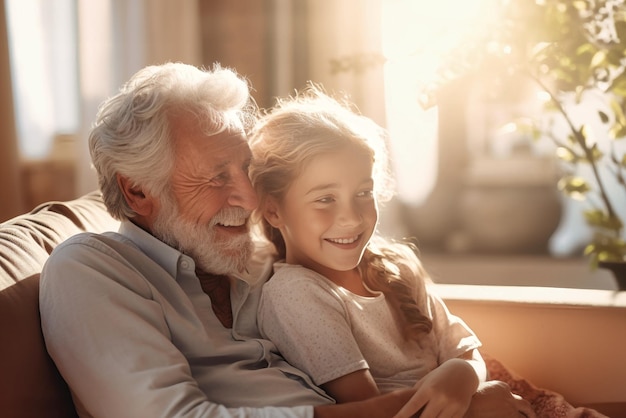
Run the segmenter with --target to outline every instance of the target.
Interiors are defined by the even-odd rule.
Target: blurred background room
[[[436,91],[436,106],[426,106],[425,93],[457,51],[472,50],[465,44],[502,19],[496,0],[182,0],[1,0],[0,67],[0,222],[49,200],[71,200],[97,188],[86,145],[89,129],[101,101],[112,94],[136,71],[147,64],[177,61],[208,67],[216,62],[235,69],[250,80],[257,103],[262,108],[271,107],[275,98],[291,94],[310,80],[321,84],[330,92],[347,95],[363,112],[388,130],[393,168],[397,179],[397,197],[382,207],[381,231],[397,238],[411,238],[417,245],[434,279],[441,282],[607,289],[616,288],[608,271],[592,268],[582,251],[593,233],[583,217],[581,202],[564,197],[557,187],[562,169],[555,157],[555,144],[545,138],[537,140],[527,131],[506,128],[516,118],[538,116],[542,111],[541,92],[528,80],[511,74],[502,85],[494,86],[494,74],[477,70],[455,78]],[[623,211],[626,203],[622,198],[616,206]]]

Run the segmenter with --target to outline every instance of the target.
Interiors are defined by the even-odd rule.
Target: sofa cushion
[[[113,219],[107,212],[99,192],[93,192],[78,199],[66,202],[51,202],[42,204],[26,214],[19,216],[0,224],[0,290],[32,275],[40,272],[47,258],[56,245],[73,235],[82,231],[101,232],[109,230],[116,230],[119,222]]]
[[[77,417],[69,390],[46,351],[40,325],[38,299],[39,289],[39,275],[36,274],[0,291],[0,329],[2,333],[0,345],[0,360],[2,367],[0,382],[0,410],[3,417]]]

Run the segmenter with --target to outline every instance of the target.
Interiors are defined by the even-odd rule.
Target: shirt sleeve
[[[481,347],[481,342],[475,334],[461,318],[452,314],[447,307],[442,299],[437,295],[433,286],[426,286],[428,297],[428,307],[430,315],[433,321],[433,331],[439,346],[439,354],[438,363],[441,364],[450,359],[458,357],[465,353],[477,348]]]
[[[313,407],[279,408],[229,408],[209,400],[193,378],[186,358],[172,342],[160,303],[154,297],[145,277],[127,261],[103,242],[90,237],[76,237],[56,248],[46,264],[42,273],[40,289],[40,307],[43,333],[48,351],[71,390],[78,409],[86,411],[90,416],[107,417],[280,417],[313,417]]]
[[[316,384],[320,385],[355,371],[369,368],[353,336],[349,317],[338,291],[312,272],[300,267],[282,267],[264,286],[259,308],[258,320],[261,333],[264,337],[272,340],[286,360],[296,367],[308,373]]]

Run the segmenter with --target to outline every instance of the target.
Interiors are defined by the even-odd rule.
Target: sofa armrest
[[[68,387],[58,372],[46,350],[40,325],[38,300],[39,288],[39,275],[36,274],[0,291],[0,371],[0,409],[3,417],[73,417],[77,416]]]
[[[39,306],[39,275],[48,256],[59,243],[78,233],[87,231],[99,233],[118,229],[119,223],[108,214],[99,192],[93,192],[74,200],[65,202],[49,202],[40,205],[28,213],[16,217],[0,224],[0,416],[13,418],[25,417],[77,417],[69,389],[47,353],[41,329]]]

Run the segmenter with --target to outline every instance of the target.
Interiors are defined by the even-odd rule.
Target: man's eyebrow
[[[221,171],[226,167],[228,166],[229,162],[227,161],[222,160],[221,162],[212,166],[211,171],[212,172],[216,172]]]

